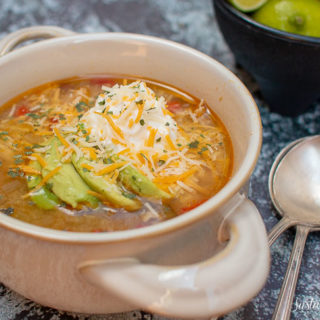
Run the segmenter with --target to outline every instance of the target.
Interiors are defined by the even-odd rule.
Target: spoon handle
[[[269,233],[268,238],[269,245],[270,247],[279,236],[283,232],[294,224],[294,222],[286,217],[283,217],[272,229]]]
[[[292,304],[297,281],[302,258],[305,244],[310,228],[306,226],[298,225],[297,228],[294,244],[292,250],[289,261],[286,274],[281,289],[275,310],[273,315],[272,320],[290,320],[291,308]]]

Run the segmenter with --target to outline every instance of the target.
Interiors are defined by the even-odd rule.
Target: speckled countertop
[[[268,230],[279,221],[272,206],[267,187],[268,174],[275,156],[287,144],[297,138],[320,133],[320,103],[313,105],[307,113],[295,118],[288,118],[269,112],[260,95],[258,87],[246,72],[237,67],[233,57],[223,40],[216,23],[210,0],[124,0],[120,1],[114,0],[0,0],[0,37],[20,28],[39,24],[56,25],[80,32],[120,31],[147,34],[169,39],[189,45],[217,59],[239,76],[248,87],[257,101],[261,114],[263,126],[263,142],[261,155],[251,180],[250,197],[258,207]],[[223,317],[223,319],[266,320],[271,319],[272,314],[287,265],[294,236],[294,230],[289,230],[278,239],[271,249],[272,259],[271,273],[265,287],[258,296],[245,306]],[[139,311],[123,314],[99,316],[87,316],[61,312],[35,304],[0,284],[0,320],[40,319],[49,320],[75,319],[88,320],[137,320],[144,319],[165,320],[165,318]],[[307,320],[320,318],[320,233],[311,233],[308,238],[305,250],[293,308],[292,319]]]

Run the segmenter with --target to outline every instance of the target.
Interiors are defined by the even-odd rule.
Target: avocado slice
[[[57,148],[61,145],[60,141],[56,138],[53,138],[49,143],[50,149],[46,152],[45,159],[47,163],[47,167],[42,169],[42,175],[44,176],[57,167],[61,165],[61,168],[54,176],[49,179],[48,183],[52,184],[52,190],[56,196],[66,203],[70,204],[73,208],[77,207],[78,203],[86,202],[95,208],[98,204],[98,199],[88,193],[90,189],[88,185],[84,182],[71,163],[62,163],[60,155]]]
[[[76,156],[74,154],[72,157],[72,162],[77,171],[84,181],[94,190],[100,193],[105,196],[106,200],[113,204],[117,206],[121,206],[129,211],[133,211],[137,210],[141,208],[141,202],[136,199],[132,199],[132,197],[128,197],[126,193],[121,190],[117,184],[113,184],[108,182],[103,176],[96,176],[84,169],[81,165],[85,163],[85,164],[92,165],[92,161],[86,159],[82,157],[78,160],[76,160]]]
[[[42,186],[42,187],[31,195],[31,199],[37,206],[38,207],[42,209],[49,210],[54,208],[59,204],[59,200],[46,186]],[[28,188],[32,190],[34,188],[41,182],[41,177],[39,176],[33,175],[29,175],[28,174],[27,179]],[[31,167],[37,170],[41,171],[41,166],[39,162],[37,161],[31,161],[29,165]]]
[[[130,165],[121,170],[119,174],[120,181],[122,182],[125,187],[139,195],[147,197],[150,197],[163,200],[171,198],[171,195],[157,187],[150,179],[143,174],[138,171],[134,166]],[[119,160],[119,156],[113,156],[113,160]]]

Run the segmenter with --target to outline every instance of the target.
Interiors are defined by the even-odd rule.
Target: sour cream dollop
[[[117,84],[111,88],[104,86],[102,88],[103,92],[97,97],[95,106],[85,113],[81,119],[85,126],[90,129],[90,138],[117,152],[129,147],[131,151],[138,152],[145,148],[150,148],[161,153],[171,144],[175,145],[177,138],[177,123],[172,117],[166,106],[166,101],[164,97],[157,97],[152,89],[148,88],[145,82],[141,81],[136,81],[126,85],[121,85]]]

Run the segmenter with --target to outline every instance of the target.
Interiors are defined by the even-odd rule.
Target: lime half
[[[274,28],[288,32],[309,36],[320,37],[320,0],[269,0],[262,8],[253,14],[252,18],[258,22]]]
[[[229,1],[234,7],[243,12],[250,12],[254,11],[258,9],[265,4],[268,0],[229,0]]]

